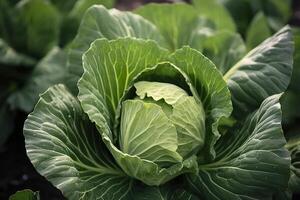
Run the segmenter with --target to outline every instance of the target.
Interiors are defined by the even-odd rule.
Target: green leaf
[[[207,37],[205,41],[204,47],[203,54],[213,61],[216,66],[221,72],[223,74],[227,72],[230,68],[246,54],[246,47],[240,35],[238,34],[226,31],[219,31]]]
[[[246,36],[246,42],[248,50],[250,50],[256,47],[257,46],[266,39],[271,36],[271,32],[267,19],[263,13],[262,12],[258,12],[254,17],[247,31]]]
[[[188,191],[183,189],[181,185],[176,185],[172,183],[159,187],[136,187],[134,193],[134,200],[188,200],[199,200],[199,198]]]
[[[32,67],[35,63],[36,61],[33,59],[29,57],[22,54],[18,53],[12,48],[3,40],[0,37],[0,67],[9,66],[17,66]]]
[[[70,11],[73,7],[77,1],[78,0],[70,0],[66,1],[56,0],[50,0],[51,4],[52,4],[61,12],[59,13],[66,14],[70,12]]]
[[[81,19],[87,9],[92,6],[96,4],[102,5],[106,7],[107,8],[112,8],[114,4],[115,0],[77,0],[75,4],[70,13],[69,14],[70,16],[75,17]]]
[[[120,37],[131,37],[147,39],[151,39],[157,41],[159,44],[164,43],[162,37],[159,33],[154,25],[137,15],[133,14],[129,12],[122,12],[114,9],[110,10],[105,9],[103,6],[96,5],[88,9],[83,18],[76,37],[74,41],[72,42],[70,52],[68,58],[68,69],[71,74],[69,86],[74,92],[77,90],[76,85],[77,81],[81,76],[83,72],[82,61],[82,56],[85,51],[89,48],[91,43],[95,40],[101,38],[106,38],[109,40],[116,39]]]
[[[245,121],[240,123],[241,127],[238,126],[220,139],[216,146],[217,157],[213,162],[202,165],[199,165],[199,172],[198,176],[188,175],[187,180],[190,187],[201,197],[205,199],[269,199],[274,191],[283,190],[287,187],[289,177],[290,157],[288,152],[284,147],[286,142],[281,127],[281,113],[279,99],[281,95],[273,95],[265,100],[261,105],[259,109],[249,116]]]
[[[300,78],[299,80],[300,74],[300,29],[298,28],[293,27],[292,29],[295,48],[293,59],[293,69],[291,81],[287,91],[281,100],[283,112],[283,118],[284,122],[290,125],[293,123],[297,123],[296,121],[300,116],[300,108],[299,104],[300,94]]]
[[[255,0],[259,3],[262,4],[263,10],[266,15],[268,18],[269,23],[273,30],[278,30],[283,26],[288,23],[288,21],[290,18],[292,14],[292,1],[290,0],[271,0],[263,1]]]
[[[177,132],[175,126],[171,122],[163,111],[161,107],[153,103],[146,103],[140,100],[127,100],[122,103],[122,112],[120,130],[120,137],[119,142],[120,146],[120,150],[124,153],[157,163],[160,166],[171,166],[171,164],[182,162],[182,158],[176,151],[178,147],[177,136]]]
[[[297,120],[300,116],[300,107],[299,105],[300,93],[292,91],[292,89],[290,88],[285,92],[281,100],[283,116],[283,123],[289,125],[296,123],[297,125]],[[294,74],[294,71],[293,72]]]
[[[216,29],[221,30],[235,31],[236,29],[235,24],[229,13],[225,7],[216,0],[192,0],[192,2],[195,6],[198,11],[199,11],[199,15],[204,17],[214,22]]]
[[[145,101],[149,98],[153,98],[153,103],[159,104],[176,128],[178,140],[178,147],[177,152],[185,158],[188,155],[195,153],[200,150],[203,146],[205,138],[205,113],[201,102],[196,102],[195,98],[188,95],[186,91],[179,87],[173,84],[156,82],[141,81],[134,84],[136,89],[136,93],[139,97]],[[159,101],[164,101],[160,104]],[[169,106],[172,108],[165,108]]]
[[[173,51],[181,47],[186,44],[190,41],[193,34],[193,29],[197,28],[198,16],[197,11],[190,5],[181,3],[173,4],[158,4],[152,3],[141,7],[135,10],[135,12],[150,21],[155,24],[158,29],[165,39],[166,40],[168,49],[173,50]],[[165,45],[159,44],[163,46]]]
[[[60,22],[60,17],[58,12],[54,6],[47,1],[41,0],[21,0],[16,7],[16,23],[14,28],[13,37],[13,46],[18,50],[25,53],[30,54],[36,57],[41,57],[47,53],[54,46],[58,43],[59,30]]]
[[[288,142],[286,145],[286,147],[289,151],[290,152],[292,161],[291,162],[291,174],[289,182],[289,188],[292,192],[297,193],[299,193],[300,191],[300,137],[296,135],[288,140]]]
[[[26,112],[30,112],[33,108],[39,97],[39,94],[43,92],[47,89],[52,85],[64,82],[67,71],[66,68],[66,61],[67,57],[66,53],[62,50],[56,47],[51,50],[35,67],[31,74],[27,79],[25,83],[17,91],[10,95],[8,99],[10,106],[14,109],[18,108]]]
[[[291,30],[287,25],[274,35],[266,40],[256,48],[252,50],[242,59],[231,68],[224,76],[232,95],[232,99],[234,107],[235,115],[244,116],[248,113],[258,108],[262,101],[269,96],[285,91],[289,83],[292,72],[293,58],[293,44]]]
[[[135,83],[134,86],[136,89],[136,94],[142,99],[149,97],[153,98],[153,100],[158,101],[162,99],[168,104],[170,105],[174,105],[183,97],[188,97],[188,93],[181,88],[175,85],[167,83],[154,82],[146,81],[142,81]]]
[[[10,32],[12,27],[13,21],[12,23],[13,15],[13,10],[9,4],[10,3],[6,0],[1,0],[0,3],[0,38],[2,38],[7,41],[9,41],[10,37]]]
[[[60,45],[65,45],[70,43],[75,37],[82,18],[87,9],[92,6],[98,4],[102,5],[108,8],[112,8],[115,2],[115,0],[78,0],[70,3],[70,1],[64,1],[58,0],[60,1],[56,2],[61,8],[64,15],[61,27],[60,34]]]
[[[108,127],[113,128],[117,107],[120,102],[121,97],[125,94],[125,90],[129,88],[134,78],[145,69],[153,66],[164,58],[168,53],[166,50],[162,49],[153,41],[147,41],[131,38],[122,38],[109,41],[105,39],[96,40],[96,41],[92,43],[91,48],[83,55],[83,66],[85,71],[78,84],[79,90],[79,99],[85,112],[89,115],[91,121],[95,122],[97,126],[103,126],[103,122]]]
[[[205,137],[206,133],[205,128],[205,113],[202,105],[196,102],[195,98],[191,97],[184,97],[177,103],[173,107],[173,112],[170,119],[175,126],[177,130],[178,140],[178,148],[177,152],[185,158],[194,154],[198,152],[203,148],[205,141]]]
[[[130,177],[126,176],[113,160],[110,154],[105,147],[98,132],[96,131],[95,127],[84,113],[77,99],[62,85],[57,85],[48,89],[41,97],[33,111],[25,122],[24,129],[25,142],[28,156],[38,172],[44,176],[55,186],[62,191],[63,195],[69,199],[109,199],[114,200],[125,199],[129,199],[132,181]]]
[[[222,77],[222,76],[213,63],[199,52],[195,50],[188,47],[184,47],[178,50],[170,56],[170,61],[180,68],[189,78],[193,86],[196,90],[203,105],[205,111],[206,117],[206,136],[205,143],[206,147],[203,148],[208,152],[202,152],[202,154],[206,155],[204,159],[209,159],[215,156],[214,146],[216,142],[220,136],[218,129],[219,120],[224,117],[229,117],[232,111],[232,107],[230,93],[226,84]],[[207,153],[210,155],[208,157]]]
[[[25,190],[18,191],[14,194],[9,197],[9,200],[38,200],[40,199],[39,194],[39,192],[33,192],[33,191],[29,189],[25,189]]]

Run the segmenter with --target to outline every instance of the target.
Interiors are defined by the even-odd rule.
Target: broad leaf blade
[[[295,193],[300,193],[300,138],[299,136],[295,136],[291,138],[290,138],[287,144],[286,143],[286,148],[290,151],[291,157],[291,174],[289,182],[289,190]]]
[[[300,116],[300,108],[299,104],[300,94],[300,45],[300,28],[297,28],[293,27],[292,29],[294,42],[295,46],[295,49],[293,57],[293,70],[290,84],[287,91],[281,100],[283,112],[283,117],[284,123],[291,125],[293,123],[297,123],[296,121]]]
[[[215,33],[208,37],[205,41],[203,53],[206,56],[212,61],[221,72],[223,74],[224,74],[238,61],[246,54],[246,47],[243,41],[243,40],[239,34],[226,31],[220,31]]]
[[[5,66],[21,66],[30,67],[34,65],[35,64],[35,60],[22,54],[16,52],[13,48],[9,47],[9,46],[4,40],[0,38],[0,67]]]
[[[236,27],[234,22],[226,8],[216,0],[192,0],[192,2],[195,6],[198,11],[199,11],[199,15],[204,17],[214,22],[216,29],[221,30],[235,31]]]
[[[78,100],[62,85],[56,85],[47,90],[41,97],[33,112],[30,114],[25,122],[24,131],[27,153],[30,159],[37,171],[48,179],[54,185],[59,188],[66,197],[70,199],[94,199],[98,198],[115,200],[126,199],[130,195],[131,181],[118,167],[103,143],[99,134],[82,110]]]
[[[176,185],[172,183],[157,187],[136,187],[134,192],[135,196],[134,200],[199,200],[199,198],[188,191],[184,189],[183,189],[181,185]]]
[[[78,84],[79,90],[79,99],[85,112],[88,114],[91,120],[101,127],[105,124],[111,128],[114,122],[118,104],[121,98],[132,83],[132,80],[145,69],[153,66],[164,58],[168,52],[160,47],[152,41],[147,41],[130,38],[120,38],[120,39],[109,41],[104,39],[96,40],[88,51],[83,56],[84,73]]]
[[[26,189],[24,190],[18,191],[14,194],[9,197],[9,200],[39,200],[40,198],[39,196],[39,192],[34,192],[28,189]]]
[[[242,116],[258,108],[262,101],[269,96],[285,91],[289,83],[292,72],[293,58],[293,42],[290,28],[288,26],[283,28],[273,36],[265,41],[257,47],[251,51],[225,74],[224,77],[231,92],[235,113],[237,115]]]
[[[30,112],[39,98],[39,94],[42,93],[52,85],[65,82],[66,72],[67,74],[66,65],[66,53],[62,50],[57,47],[51,50],[35,67],[33,71],[26,82],[22,86],[22,87],[12,94],[10,96],[8,99],[10,106],[15,109],[16,108],[20,109],[26,112]]]
[[[163,43],[163,39],[155,27],[151,23],[139,16],[128,12],[121,12],[114,9],[108,10],[102,6],[97,5],[92,7],[88,9],[83,18],[76,37],[72,43],[71,46],[68,58],[68,69],[71,74],[70,81],[70,86],[73,92],[77,91],[76,84],[83,72],[82,61],[82,57],[83,53],[87,50],[92,42],[97,39],[104,38],[109,40],[116,39],[122,37],[131,37],[156,40],[159,43]]]
[[[44,55],[55,46],[57,45],[58,41],[59,34],[60,18],[59,14],[57,10],[52,4],[47,1],[39,0],[21,0],[17,5],[15,10],[16,22],[14,26],[14,30],[12,34],[13,38],[12,44],[16,49],[28,54],[32,55],[35,57],[41,57]]]
[[[267,38],[271,36],[271,32],[267,19],[262,12],[258,12],[254,17],[247,31],[246,36],[246,42],[248,50],[250,50],[256,47],[257,46]]]
[[[188,44],[192,36],[192,31],[197,27],[196,24],[198,17],[196,10],[190,5],[181,3],[173,4],[159,4],[151,3],[153,4],[148,4],[137,9],[135,12],[151,22],[156,25],[156,26],[160,32],[164,37],[167,43],[169,49],[174,51],[179,48],[183,45]]]
[[[281,127],[281,111],[279,101],[280,95],[275,95],[266,99],[255,113],[249,116],[242,125],[224,136],[220,139],[216,146],[217,156],[214,162],[199,166],[199,176],[188,176],[188,181],[191,187],[202,197],[206,199],[270,199],[273,193],[277,191],[286,189],[289,177],[290,157],[288,152],[284,147],[286,142]]]

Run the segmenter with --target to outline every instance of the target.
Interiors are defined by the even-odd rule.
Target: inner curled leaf
[[[141,81],[134,84],[136,91],[136,98],[132,100],[127,100],[123,103],[122,110],[120,134],[120,147],[123,152],[131,155],[135,155],[139,157],[156,163],[163,167],[169,166],[174,163],[181,162],[185,158],[199,151],[204,146],[205,132],[205,114],[202,105],[196,102],[196,100],[181,88],[175,85],[166,83]]]

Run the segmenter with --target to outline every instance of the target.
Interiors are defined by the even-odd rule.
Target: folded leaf
[[[39,200],[40,198],[39,196],[39,192],[34,192],[28,189],[26,189],[24,190],[18,191],[14,194],[9,197],[9,200]]]
[[[289,139],[288,143],[286,144],[286,148],[290,151],[291,155],[291,160],[292,158],[291,165],[291,174],[289,182],[289,190],[295,193],[299,193],[300,191],[300,139],[299,135],[297,135]]]
[[[205,199],[270,199],[274,191],[286,189],[289,178],[290,157],[288,152],[284,147],[286,142],[281,127],[281,113],[279,101],[280,95],[273,95],[265,100],[257,111],[256,111],[243,122],[241,122],[241,127],[238,126],[222,137],[216,146],[217,157],[213,162],[199,166],[199,172],[198,176],[187,176],[187,181],[191,188],[201,197]]]
[[[55,47],[37,64],[31,73],[28,77],[26,82],[21,85],[16,91],[9,96],[8,101],[12,109],[16,109],[17,108],[22,110],[26,112],[30,112],[33,108],[39,98],[39,94],[42,93],[52,85],[65,82],[66,72],[67,72],[66,67],[66,53],[62,50],[57,47]]]
[[[266,39],[271,36],[271,32],[267,19],[263,13],[262,12],[258,12],[254,17],[247,31],[246,36],[246,42],[248,50],[250,50],[256,47],[257,46]]]
[[[221,30],[235,31],[236,27],[234,22],[226,8],[220,3],[216,0],[192,0],[192,2],[195,6],[198,11],[199,11],[199,15],[209,19],[215,23],[216,29]]]
[[[89,48],[91,43],[95,40],[100,38],[115,39],[122,37],[131,37],[147,39],[151,39],[163,44],[163,39],[155,27],[151,23],[139,16],[128,12],[121,12],[115,9],[109,10],[100,5],[96,5],[88,9],[83,18],[76,37],[72,43],[70,48],[70,52],[68,58],[68,70],[71,74],[69,86],[73,92],[77,92],[76,84],[83,72],[82,61],[82,56],[85,51]]]
[[[116,200],[123,199],[129,199],[132,181],[130,177],[126,176],[113,160],[110,154],[101,140],[101,137],[86,115],[84,114],[78,101],[63,85],[57,85],[48,89],[41,97],[33,112],[28,117],[24,126],[24,133],[27,153],[31,161],[38,172],[44,176],[54,185],[69,199],[96,199],[98,198]]]
[[[220,136],[218,129],[219,120],[223,117],[229,117],[232,111],[232,106],[230,97],[230,93],[227,86],[220,73],[216,68],[213,63],[199,52],[195,50],[188,47],[184,47],[178,50],[170,56],[170,61],[180,68],[188,77],[191,83],[196,90],[202,103],[205,110],[206,120],[206,139],[205,143],[206,147],[204,149],[208,152],[201,152],[204,153],[208,153],[204,159],[209,159],[215,156],[214,146],[216,142]]]
[[[231,32],[225,31],[219,31],[207,37],[204,44],[203,50],[203,54],[209,58],[216,66],[220,71],[223,75],[224,74],[238,61],[246,54],[246,47],[243,40],[239,34]]]
[[[193,29],[197,28],[198,19],[198,15],[196,10],[193,6],[186,4],[181,3],[175,4],[159,4],[151,3],[153,4],[148,4],[139,8],[135,10],[135,12],[153,23],[164,37],[167,43],[169,49],[173,51],[179,48],[183,45],[188,44],[191,39],[193,35]]]
[[[234,108],[234,114],[237,116],[247,116],[248,113],[258,108],[262,101],[269,96],[285,91],[289,83],[292,72],[293,58],[293,44],[291,30],[287,25],[274,35],[252,50],[242,59],[231,68],[224,76],[232,95],[232,99]]]
[[[109,41],[105,39],[96,40],[91,46],[91,48],[83,55],[83,66],[85,71],[78,84],[79,90],[79,95],[78,97],[82,104],[83,110],[89,115],[90,119],[100,127],[104,125],[113,128],[113,125],[118,105],[126,90],[133,84],[132,81],[135,77],[145,69],[153,66],[164,58],[168,52],[160,47],[153,41],[147,41],[130,38],[120,38],[120,39]]]

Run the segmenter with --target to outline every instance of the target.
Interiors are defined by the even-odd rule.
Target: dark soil
[[[5,145],[0,148],[0,200],[4,200],[9,198],[9,196],[19,190],[28,189],[35,191],[40,191],[41,200],[61,200],[65,199],[62,195],[60,191],[56,188],[42,176],[38,174],[27,157],[25,148],[24,139],[22,132],[23,123],[26,117],[25,113],[19,113],[16,126],[17,130],[15,130],[13,134],[9,139]],[[124,10],[129,10],[134,8],[144,3],[153,2],[173,2],[176,0],[158,0],[154,1],[148,0],[119,0],[117,8]],[[294,0],[293,7],[294,13],[290,21],[291,24],[295,25],[300,26],[300,1]],[[298,195],[293,198],[296,199],[300,199]]]

